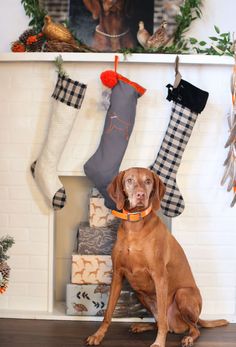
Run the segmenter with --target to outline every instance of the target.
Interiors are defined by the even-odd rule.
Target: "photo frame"
[[[40,4],[56,22],[68,22],[69,26],[76,38],[98,52],[116,52],[125,49],[134,49],[139,46],[137,38],[137,34],[139,27],[139,22],[143,21],[145,25],[145,29],[151,34],[156,31],[164,19],[168,24],[167,29],[170,36],[174,33],[176,26],[175,17],[183,0],[147,0],[144,2],[137,0],[118,0],[113,2],[104,0],[63,0],[59,1],[51,0],[40,0]]]

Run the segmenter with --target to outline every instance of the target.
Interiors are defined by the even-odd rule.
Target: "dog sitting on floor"
[[[202,300],[200,292],[195,282],[190,266],[183,250],[180,245],[155,213],[160,207],[160,202],[165,192],[165,186],[159,177],[149,169],[141,168],[132,168],[119,173],[108,188],[108,192],[116,204],[118,210],[122,210],[124,212],[112,211],[122,221],[118,230],[117,240],[112,251],[113,274],[108,306],[102,324],[95,333],[87,338],[87,345],[99,345],[103,338],[111,322],[112,314],[121,291],[123,278],[127,278],[130,284],[137,294],[140,301],[154,316],[156,323],[138,323],[131,326],[132,332],[137,333],[149,330],[158,329],[156,338],[151,347],[165,347],[167,333],[171,332],[185,335],[182,340],[182,347],[191,347],[200,334],[199,327],[213,328],[229,324],[226,320],[222,319],[210,321],[203,320],[199,318],[202,306]]]

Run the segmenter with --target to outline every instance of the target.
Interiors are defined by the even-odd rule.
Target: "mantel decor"
[[[10,273],[10,268],[7,263],[6,260],[10,257],[6,255],[6,254],[8,250],[14,243],[14,239],[10,236],[7,236],[0,238],[0,294],[4,293],[6,290],[8,286],[9,279]]]
[[[186,37],[186,34],[194,20],[201,19],[203,0],[185,0],[172,3],[175,8],[175,30],[164,40],[162,40],[168,30],[165,32],[168,21],[164,20],[152,35],[149,33],[150,27],[147,22],[147,31],[142,20],[142,15],[139,14],[140,21],[135,34],[136,44],[130,44],[128,40],[127,46],[114,45],[108,49],[106,45],[100,49],[98,45],[88,44],[83,41],[84,37],[78,37],[78,30],[75,30],[73,20],[67,20],[62,23],[58,23],[56,19],[50,17],[47,12],[47,8],[44,8],[42,4],[46,1],[38,0],[20,0],[23,6],[26,14],[30,19],[29,27],[25,32],[21,34],[17,40],[13,42],[11,48],[13,52],[119,52],[125,55],[135,53],[151,53],[174,54],[193,54],[222,55],[233,56],[232,44],[233,40],[231,33],[227,32],[221,33],[219,28],[215,24],[214,28],[215,34],[209,37],[211,43],[191,37]],[[116,38],[124,36],[124,38],[130,29],[123,30],[121,34],[111,35],[105,33],[101,35],[102,29],[98,24],[95,29],[95,33],[100,41],[109,39],[114,42]],[[81,2],[94,20],[98,20],[100,14],[95,12],[89,6],[89,1],[81,0]],[[155,44],[142,44],[144,39]],[[66,40],[69,36],[70,40]],[[51,1],[47,0],[48,4]]]

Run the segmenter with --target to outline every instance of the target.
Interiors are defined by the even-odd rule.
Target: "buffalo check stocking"
[[[51,118],[45,142],[40,155],[36,161],[31,166],[31,172],[39,188],[50,206],[55,210],[63,208],[66,202],[66,193],[57,173],[57,166],[65,145],[68,139],[79,109],[81,107],[87,86],[64,76],[59,75],[52,97],[52,109]]]
[[[180,215],[183,211],[185,206],[184,201],[176,182],[177,171],[181,162],[182,156],[191,134],[198,115],[180,104],[173,102],[171,117],[162,144],[155,161],[151,168],[154,171],[160,176],[166,187],[166,192],[163,198],[161,205],[163,212],[166,216],[173,217]]]
[[[203,110],[206,104],[208,96],[208,93],[194,86],[188,82],[181,80],[176,88],[168,84],[168,95],[167,99],[170,101],[173,100],[171,115],[169,123],[163,140],[155,161],[151,168],[155,172],[161,177],[166,187],[166,191],[161,203],[161,207],[164,214],[169,217],[175,217],[181,214],[185,208],[184,200],[180,192],[176,182],[176,177],[178,169],[180,165],[185,148],[188,142],[199,113]]]

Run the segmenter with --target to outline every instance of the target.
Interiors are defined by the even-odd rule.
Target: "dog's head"
[[[152,204],[153,210],[158,210],[160,207],[160,202],[163,197],[165,192],[165,188],[164,184],[161,180],[155,173],[148,169],[144,168],[131,168],[121,172],[116,176],[108,187],[108,192],[110,196],[114,201],[118,210],[124,208],[129,211],[140,211],[144,210]]]
[[[131,1],[129,0],[83,0],[84,4],[88,10],[92,13],[93,20],[97,20],[101,14],[102,13],[106,16],[113,12],[114,13],[118,14],[122,14],[126,16],[129,16],[129,14],[131,6]]]

